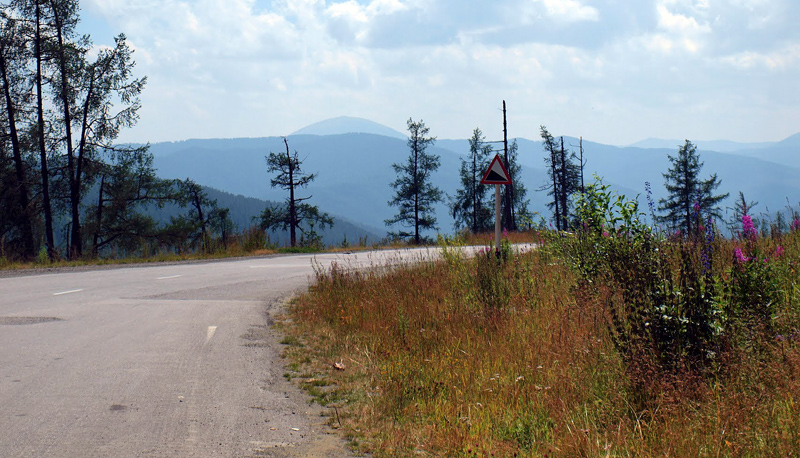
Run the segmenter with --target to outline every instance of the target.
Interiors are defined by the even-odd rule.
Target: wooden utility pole
[[[506,222],[505,226],[508,231],[516,230],[516,225],[514,219],[514,212],[512,207],[513,197],[513,185],[507,185],[504,201],[504,218]],[[509,161],[508,149],[507,118],[506,103],[503,99],[503,116],[504,146],[504,162],[509,171],[509,175],[511,172],[511,165]],[[515,178],[510,176],[512,183]]]

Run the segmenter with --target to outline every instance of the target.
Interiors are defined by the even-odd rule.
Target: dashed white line
[[[77,290],[72,290],[54,293],[53,296],[58,296],[75,293],[81,292],[84,290],[82,289],[75,289]]]
[[[182,277],[182,275],[174,275],[172,276],[158,277],[157,280],[161,280],[172,279]]]
[[[207,329],[207,334],[206,343],[208,343],[214,335],[215,332],[217,328],[217,326],[209,326]]]

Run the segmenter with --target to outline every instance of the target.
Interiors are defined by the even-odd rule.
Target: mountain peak
[[[800,133],[797,133],[779,142],[780,146],[800,146]]]
[[[383,125],[366,119],[354,117],[340,116],[315,123],[300,129],[290,135],[316,135],[320,136],[345,134],[352,133],[365,133],[403,139],[408,138],[405,134]]]

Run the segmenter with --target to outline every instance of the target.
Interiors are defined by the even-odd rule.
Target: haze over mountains
[[[367,233],[385,235],[387,229],[383,221],[395,215],[396,209],[387,205],[394,192],[389,184],[396,178],[391,165],[407,160],[408,152],[405,135],[388,127],[360,118],[340,117],[313,124],[288,136],[290,149],[299,151],[305,173],[318,173],[317,179],[299,195],[313,197],[310,202],[340,220],[354,223]],[[151,148],[159,175],[165,178],[191,178],[201,184],[227,192],[253,198],[282,201],[287,197],[285,191],[270,188],[265,157],[270,152],[283,152],[285,148],[281,137],[196,140],[153,144]],[[788,201],[797,206],[800,196],[800,133],[781,142],[749,144],[729,142],[696,142],[701,159],[705,164],[701,172],[702,179],[716,172],[722,183],[718,192],[732,194],[723,206],[733,207],[733,199],[742,190],[748,200],[760,202],[754,212],[784,210]],[[643,211],[648,211],[644,200],[645,183],[650,181],[655,201],[666,195],[663,175],[670,166],[667,154],[675,155],[683,140],[650,140],[625,147],[611,146],[583,140],[587,183],[596,174],[618,191],[631,197],[639,195]],[[546,191],[536,192],[548,183],[543,150],[538,137],[531,140],[520,135],[518,159],[523,168],[522,175],[531,203],[530,208],[549,219]],[[454,195],[459,185],[460,159],[469,153],[468,141],[441,139],[429,150],[441,157],[441,167],[433,175],[433,182],[448,195]],[[453,233],[453,221],[447,205],[442,203],[436,209],[440,232]],[[565,136],[565,144],[577,151],[579,139]],[[489,139],[502,138],[502,132],[493,133],[485,126],[480,126]],[[436,125],[429,125],[432,135],[436,136]],[[470,136],[472,128],[467,128],[464,136]]]

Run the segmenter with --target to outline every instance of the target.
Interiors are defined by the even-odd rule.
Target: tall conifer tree
[[[703,165],[699,158],[696,147],[691,141],[686,140],[684,145],[680,147],[677,156],[668,155],[672,167],[663,175],[665,179],[665,186],[669,194],[667,198],[659,200],[658,210],[665,213],[659,218],[661,222],[665,223],[673,230],[680,230],[687,235],[697,230],[697,222],[701,214],[721,219],[721,214],[718,204],[723,200],[728,197],[728,193],[721,195],[713,195],[713,191],[721,184],[715,173],[705,180],[699,180],[700,171]]]
[[[436,218],[434,214],[434,204],[442,200],[442,191],[431,184],[431,174],[438,169],[440,162],[439,156],[426,152],[427,148],[435,143],[435,137],[428,137],[430,129],[422,121],[414,122],[410,117],[407,124],[410,135],[407,143],[410,151],[406,164],[392,164],[393,168],[397,174],[397,178],[391,185],[395,190],[396,194],[388,204],[399,208],[398,214],[384,222],[388,226],[400,223],[404,227],[414,230],[413,232],[399,231],[391,234],[398,237],[413,237],[414,243],[418,244],[422,241],[421,230],[436,229]]]
[[[489,187],[480,183],[483,173],[487,167],[492,150],[491,145],[485,143],[485,137],[478,127],[473,132],[473,136],[469,139],[470,154],[467,159],[461,159],[460,177],[461,187],[457,192],[456,196],[451,199],[451,211],[457,227],[468,227],[472,233],[477,233],[490,230],[492,226],[493,211],[487,197],[490,190]]]
[[[290,229],[290,247],[297,247],[297,232],[313,237],[312,231],[303,226],[303,223],[320,224],[320,228],[333,227],[333,221],[328,214],[319,212],[318,208],[304,202],[312,197],[299,197],[295,194],[300,188],[304,188],[316,178],[316,174],[306,174],[301,170],[302,162],[299,158],[296,150],[292,155],[289,148],[288,140],[284,138],[286,150],[285,154],[271,152],[267,158],[268,172],[277,172],[276,176],[271,181],[271,186],[281,188],[290,192],[285,206],[269,207],[262,212],[261,219],[261,228],[266,229]]]

